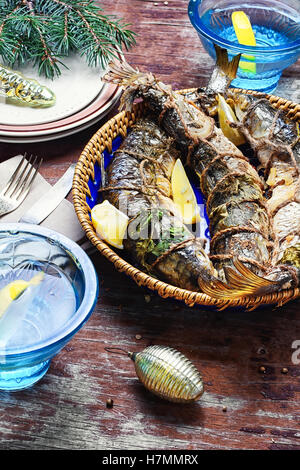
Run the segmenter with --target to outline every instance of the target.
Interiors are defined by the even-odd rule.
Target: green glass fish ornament
[[[52,106],[55,104],[56,98],[54,92],[47,87],[42,85],[34,79],[25,77],[22,73],[13,70],[0,64],[0,96],[4,97],[7,103],[30,107],[43,108]]]

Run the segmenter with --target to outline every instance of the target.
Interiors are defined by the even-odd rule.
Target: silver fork
[[[11,177],[5,187],[0,193],[0,216],[11,212],[17,209],[27,196],[31,188],[43,160],[35,156],[31,155],[27,161],[26,157],[26,153]]]

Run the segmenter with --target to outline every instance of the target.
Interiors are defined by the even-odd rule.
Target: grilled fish
[[[35,80],[26,77],[21,73],[13,70],[0,64],[0,97],[2,96],[9,103],[23,106],[34,107],[49,107],[55,104],[56,98],[54,93],[47,87],[42,85]]]
[[[179,287],[191,290],[199,290],[198,283],[199,277],[209,282],[216,278],[216,272],[203,247],[201,242],[183,223],[171,198],[171,175],[175,162],[179,155],[171,140],[152,119],[141,119],[133,127],[131,131],[115,154],[107,170],[105,187],[101,191],[109,202],[122,211],[130,218],[126,237],[123,242],[125,250],[130,253],[134,260],[149,273]]]

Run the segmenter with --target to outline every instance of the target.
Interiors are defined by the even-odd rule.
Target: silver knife
[[[68,169],[55,185],[50,188],[19,220],[19,222],[34,224],[38,225],[44,221],[58,206],[68,194],[71,191],[74,174],[76,164],[74,162]]]

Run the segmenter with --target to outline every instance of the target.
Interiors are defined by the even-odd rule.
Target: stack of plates
[[[119,87],[101,82],[101,78],[105,72],[102,68],[90,68],[83,59],[77,56],[64,60],[65,65],[69,68],[63,68],[61,77],[50,80],[37,75],[37,71],[30,67],[22,69],[22,73],[27,77],[34,78],[41,84],[51,89],[56,94],[56,102],[54,106],[47,108],[32,108],[5,103],[3,98],[0,102],[0,141],[11,143],[38,142],[52,140],[67,136],[80,131],[94,124],[107,114],[118,100],[121,92]]]

